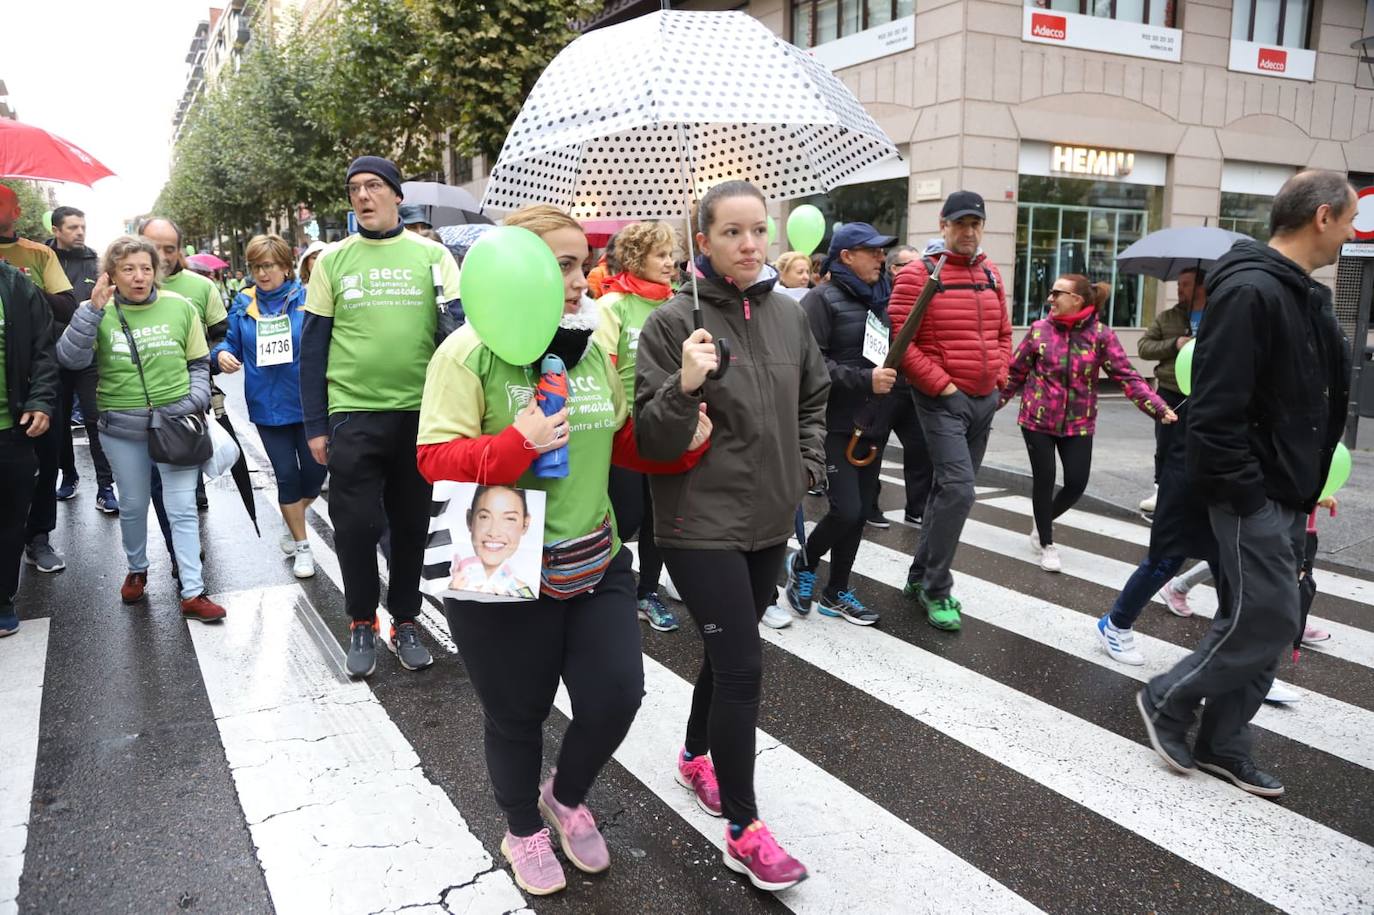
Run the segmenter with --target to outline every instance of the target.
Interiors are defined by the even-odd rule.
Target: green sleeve
[[[185,347],[185,357],[188,362],[207,357],[209,353],[209,349],[205,333],[205,327],[192,305],[188,309],[190,317]]]
[[[622,379],[608,353],[605,357],[606,371],[613,406],[615,413],[614,425],[616,429],[622,428],[629,417],[629,409]]]
[[[335,313],[334,293],[329,272],[326,268],[326,259],[331,252],[326,250],[319,257],[312,272],[307,291],[307,297],[304,310],[323,317],[333,318]]]
[[[213,283],[207,283],[204,293],[205,299],[205,312],[204,321],[206,328],[227,320],[227,312],[222,299]]]
[[[485,408],[485,400],[481,379],[461,361],[464,355],[471,352],[471,346],[464,345],[468,328],[464,327],[444,341],[429,363],[421,404],[417,444],[441,444],[457,438],[476,439],[483,433],[481,423]]]
[[[605,302],[605,296],[600,310],[598,326],[592,338],[613,361],[619,352],[619,346],[622,323],[622,315],[617,306],[623,297],[617,296],[612,302]]]

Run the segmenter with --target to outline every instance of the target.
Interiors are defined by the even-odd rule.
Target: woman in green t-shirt
[[[153,465],[161,476],[180,580],[181,610],[184,616],[209,623],[224,618],[225,610],[206,596],[202,578],[198,514],[194,495],[201,468],[154,462],[148,452],[148,427],[152,412],[167,418],[205,412],[210,402],[208,346],[198,311],[188,300],[170,291],[157,289],[159,258],[153,243],[126,235],[113,241],[102,259],[102,274],[87,301],[80,306],[57,345],[58,361],[69,370],[82,370],[94,361],[98,367],[97,403],[100,411],[99,434],[119,489],[121,534],[129,568],[120,590],[121,599],[129,605],[143,599],[147,581],[147,514]],[[132,360],[135,346],[142,369]]]
[[[429,364],[421,409],[417,457],[420,473],[431,482],[450,480],[545,491],[544,556],[539,598],[512,604],[445,600],[448,623],[484,712],[486,761],[496,798],[509,823],[501,846],[519,885],[534,896],[558,892],[567,884],[553,851],[545,818],[556,828],[566,857],[583,872],[601,872],[611,865],[607,847],[584,801],[595,778],[625,736],[639,706],[644,682],[630,555],[622,547],[611,518],[607,479],[612,461],[639,470],[680,470],[697,462],[711,428],[701,413],[690,452],[676,465],[649,465],[638,458],[622,382],[607,352],[593,338],[597,317],[581,312],[589,248],[582,228],[562,210],[541,204],[518,211],[504,222],[539,234],[555,256],[564,277],[564,317],[547,351],[559,355],[567,369],[569,397],[565,409],[546,417],[533,399],[538,365],[512,365],[494,355],[470,323],[446,338]],[[560,679],[567,685],[575,712],[560,749],[555,775],[540,784],[543,724],[551,711]],[[536,454],[567,446],[569,476],[559,479],[538,478],[529,470]]]

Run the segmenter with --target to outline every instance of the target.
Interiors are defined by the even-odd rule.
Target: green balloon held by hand
[[[767,234],[768,242],[770,245],[776,240],[777,234],[777,229],[775,219],[771,215],[767,217]]]
[[[539,236],[522,227],[502,226],[486,232],[470,249],[464,261],[460,277],[460,295],[466,318],[486,346],[503,361],[513,365],[528,365],[543,356],[559,325],[564,308],[564,283],[561,269],[551,250]]]
[[[1195,340],[1190,339],[1178,353],[1175,364],[1176,381],[1179,389],[1185,396],[1190,396],[1192,392],[1192,371]]]
[[[53,210],[46,210],[42,216],[42,224],[46,231],[53,233],[53,224],[52,220],[53,214]]]
[[[792,210],[788,217],[786,229],[790,248],[806,254],[812,254],[819,245],[825,234],[825,223],[823,214],[814,205],[804,204]]]
[[[1352,457],[1345,443],[1338,443],[1334,451],[1327,480],[1320,494],[1319,501],[1332,497],[1342,488],[1349,479],[1352,469]]]

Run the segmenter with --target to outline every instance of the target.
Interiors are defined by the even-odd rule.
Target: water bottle
[[[536,401],[545,416],[551,415],[564,408],[568,398],[567,376],[564,362],[556,355],[546,354],[540,365],[540,379],[536,389]],[[535,476],[542,478],[565,478],[569,473],[567,444],[537,456],[532,466]]]

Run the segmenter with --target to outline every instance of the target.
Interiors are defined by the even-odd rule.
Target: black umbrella
[[[1310,610],[1318,588],[1313,576],[1314,562],[1318,547],[1318,538],[1316,526],[1316,508],[1310,514],[1307,522],[1304,558],[1300,567],[1299,580],[1300,604],[1300,623],[1293,645],[1293,662],[1298,660]]]
[[[1142,274],[1164,280],[1175,280],[1185,270],[1209,266],[1228,252],[1234,243],[1249,236],[1215,227],[1196,226],[1160,229],[1138,240],[1116,257],[1118,271],[1127,274]]]
[[[239,446],[239,455],[230,472],[257,535],[261,536],[256,514],[256,507],[251,478],[244,454],[242,443],[239,439],[226,411],[221,415],[217,416],[217,420]]]

